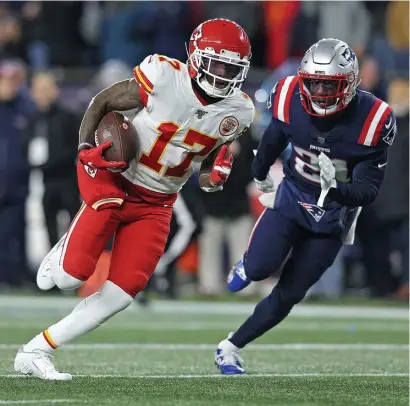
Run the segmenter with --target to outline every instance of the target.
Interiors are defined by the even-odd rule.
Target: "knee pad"
[[[101,289],[100,291],[90,296],[81,302],[74,310],[74,312],[81,311],[87,309],[87,314],[91,316],[94,322],[100,325],[117,313],[128,307],[133,301],[133,297],[128,294],[122,289],[108,280]]]

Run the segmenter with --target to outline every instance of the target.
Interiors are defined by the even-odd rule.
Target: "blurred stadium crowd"
[[[195,294],[217,296],[225,291],[223,280],[230,267],[243,253],[256,218],[261,211],[250,173],[253,150],[270,119],[265,107],[270,90],[280,77],[295,74],[300,58],[311,44],[322,37],[336,37],[349,43],[360,58],[362,80],[361,87],[391,104],[397,117],[398,135],[391,150],[387,177],[376,202],[363,210],[358,226],[355,246],[345,247],[334,265],[312,289],[312,297],[338,297],[349,294],[408,299],[409,279],[409,3],[392,1],[370,2],[204,2],[110,2],[77,1],[43,2],[0,2],[0,288],[32,287],[36,268],[44,255],[66,230],[80,203],[76,182],[75,165],[78,128],[87,104],[95,93],[115,82],[132,76],[132,68],[146,56],[155,52],[186,61],[185,44],[194,28],[203,20],[226,16],[242,25],[250,37],[253,55],[250,74],[244,89],[253,99],[257,108],[256,120],[250,132],[232,145],[236,161],[229,181],[222,192],[208,194],[200,192],[194,176],[182,193],[184,204],[175,213],[171,234],[166,254],[158,265],[156,283],[150,289],[158,289],[170,297],[177,297],[184,287],[193,286]],[[98,273],[82,293],[86,294],[103,280],[109,258],[108,248],[100,261]],[[245,293],[251,295],[262,295],[265,286],[256,284]],[[281,179],[281,162],[272,167],[273,178]]]

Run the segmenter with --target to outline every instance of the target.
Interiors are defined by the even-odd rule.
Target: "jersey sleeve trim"
[[[147,93],[152,94],[152,93],[154,86],[149,80],[140,68],[141,67],[137,66],[133,69],[134,77],[137,82]]]
[[[274,99],[273,114],[275,118],[288,124],[289,124],[290,120],[290,104],[293,93],[297,83],[298,83],[298,76],[290,76],[286,78],[281,80],[280,80],[277,87],[276,94]]]
[[[373,105],[368,116],[367,117],[363,126],[358,142],[360,144],[368,146],[375,146],[377,145],[384,126],[388,117],[392,113],[392,108],[386,103],[378,99],[377,99]]]

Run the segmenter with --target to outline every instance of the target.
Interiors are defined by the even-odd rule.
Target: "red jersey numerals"
[[[177,165],[167,167],[164,172],[164,176],[175,177],[183,177],[191,166],[193,158],[196,156],[206,156],[213,150],[218,140],[217,139],[193,129],[188,129],[186,135],[180,144],[192,147],[201,146],[202,148],[194,152],[187,152],[184,159]],[[162,123],[157,127],[157,131],[160,133],[150,151],[149,154],[142,154],[139,160],[140,163],[160,174],[163,170],[164,166],[160,161],[168,145],[180,129],[178,125],[172,122],[165,122],[167,123]]]

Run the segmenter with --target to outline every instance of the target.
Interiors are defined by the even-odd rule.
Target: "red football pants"
[[[156,267],[159,260],[163,253],[169,232],[172,209],[172,205],[156,204],[149,203],[141,199],[132,201],[125,201],[121,209],[108,209],[97,211],[83,204],[73,221],[68,231],[63,247],[60,263],[66,272],[76,278],[85,281],[93,274],[98,260],[113,234],[115,233],[108,279],[133,297],[145,288]]]

